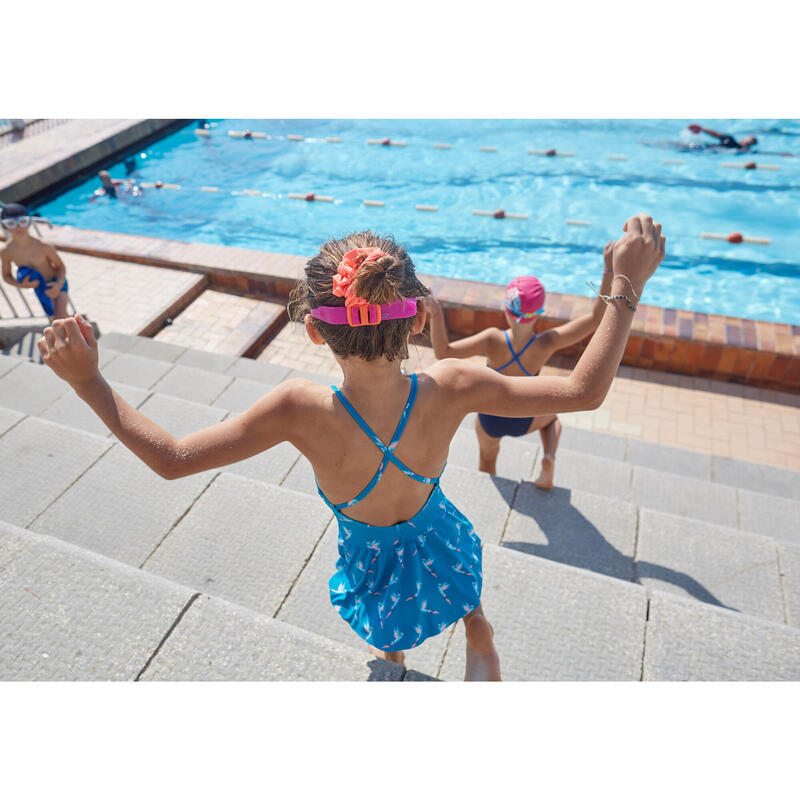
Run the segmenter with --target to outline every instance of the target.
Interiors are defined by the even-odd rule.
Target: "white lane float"
[[[201,128],[199,128],[194,130],[195,135],[209,137],[211,136],[211,132],[208,130]]]
[[[493,146],[482,146],[478,149],[483,152],[497,152],[498,148]]]
[[[154,182],[140,182],[139,185],[142,188],[168,189],[169,190],[180,190],[181,186],[177,184],[167,183],[159,180]]]
[[[290,141],[303,141],[304,137],[300,135],[287,135],[286,139],[287,138]]]
[[[206,192],[219,192],[220,188],[219,187],[209,186],[202,186],[201,185],[200,190]]]
[[[385,205],[383,201],[365,200],[364,199],[363,204],[363,205],[368,206],[378,207],[382,207]]]
[[[428,212],[434,212],[438,211],[438,207],[430,205],[416,205],[415,207],[417,211]]]
[[[591,222],[585,220],[573,219],[565,219],[565,224],[568,225],[588,227],[591,226]]]
[[[228,135],[233,138],[252,139],[264,139],[268,138],[267,133],[251,131],[246,129],[247,130],[237,131],[229,130]]]
[[[771,239],[765,238],[744,236],[739,232],[732,232],[728,234],[712,233],[704,232],[700,234],[700,238],[726,241],[733,244],[748,243],[767,245],[771,244]]]
[[[685,162],[681,159],[673,159],[667,158],[662,160],[663,165],[664,164],[682,164]]]
[[[328,143],[341,143],[342,139],[338,137],[326,137],[325,140]]]
[[[608,155],[607,158],[608,160],[617,161],[625,161],[629,160],[629,157],[624,155]]]
[[[433,147],[437,149],[451,149],[452,145],[444,143],[435,143],[434,142]]]

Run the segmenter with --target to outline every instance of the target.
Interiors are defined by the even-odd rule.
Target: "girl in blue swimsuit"
[[[486,356],[488,367],[508,375],[535,377],[553,353],[577,343],[593,333],[603,316],[604,305],[598,295],[590,312],[560,326],[535,333],[536,318],[544,312],[545,290],[535,276],[523,276],[514,279],[507,285],[504,308],[509,330],[490,328],[453,343],[449,343],[442,308],[434,298],[426,298],[431,319],[430,328],[432,343],[437,358],[467,358],[473,356]],[[479,442],[479,469],[494,474],[502,436],[518,437],[539,430],[543,448],[540,473],[534,483],[538,488],[549,490],[553,488],[555,455],[562,426],[555,414],[520,417],[503,416],[479,413],[476,420],[476,432]],[[608,296],[613,275],[612,266],[612,242],[608,242],[604,249],[604,268],[600,294]]]
[[[282,382],[240,415],[179,439],[172,436],[118,396],[98,371],[98,352],[92,329],[79,315],[52,323],[37,344],[45,362],[89,404],[121,442],[162,477],[173,479],[243,460],[287,440],[311,461],[320,494],[338,519],[338,562],[329,584],[330,598],[338,613],[377,654],[402,664],[403,652],[463,619],[466,630],[466,679],[500,680],[500,669],[492,631],[481,606],[482,576],[481,543],[468,519],[446,498],[439,484],[451,440],[466,415],[474,411],[507,416],[527,416],[597,407],[607,392],[622,356],[633,315],[628,303],[611,297],[601,323],[602,335],[593,338],[571,375],[565,377],[513,378],[465,361],[439,361],[422,374],[407,376],[400,371],[409,337],[425,328],[425,306],[416,300],[429,292],[417,278],[409,255],[391,239],[366,232],[327,242],[309,263],[289,305],[293,319],[301,319],[312,342],[331,348],[343,372],[342,386],[330,388],[299,378]],[[616,245],[614,267],[624,273],[638,295],[664,254],[660,227],[643,214],[626,222],[627,233]],[[276,541],[287,532],[275,530]]]

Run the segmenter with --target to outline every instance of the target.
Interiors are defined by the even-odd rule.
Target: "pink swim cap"
[[[545,290],[538,278],[531,276],[520,276],[512,280],[507,287],[505,297],[505,309],[516,318],[518,322],[525,322],[532,321],[536,315],[544,312]]]

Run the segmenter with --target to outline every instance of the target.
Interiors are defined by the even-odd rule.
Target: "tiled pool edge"
[[[764,322],[641,304],[636,314],[623,360],[625,365],[751,385],[800,394],[800,325]],[[212,286],[226,287],[286,299],[305,265],[305,257],[227,247],[57,226],[47,233],[47,239],[63,251],[206,273]],[[468,335],[489,326],[506,327],[502,310],[504,286],[426,275],[422,277],[444,304],[449,331],[458,335]],[[544,313],[538,325],[554,327],[589,309],[591,299],[548,291]],[[569,352],[580,352],[585,341]]]

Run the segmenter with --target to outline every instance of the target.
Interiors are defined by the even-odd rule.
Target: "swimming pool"
[[[645,210],[664,224],[668,256],[646,289],[644,303],[784,323],[800,324],[800,160],[762,152],[800,152],[800,120],[209,120],[209,137],[196,136],[193,123],[147,148],[126,167],[121,162],[109,168],[112,177],[157,181],[181,185],[181,190],[145,189],[141,196],[88,202],[99,183],[94,177],[38,207],[39,212],[54,222],[88,228],[310,256],[326,238],[365,228],[392,234],[407,246],[420,272],[503,284],[518,274],[535,273],[550,290],[590,296],[586,280],[600,277],[603,243],[620,235],[622,222],[633,213]],[[677,140],[689,121],[740,137],[752,133],[759,137],[759,147],[745,155],[723,152],[681,152],[645,143],[649,140]],[[772,239],[769,246],[701,239],[700,232],[732,233]],[[528,215],[525,220],[473,216],[473,209],[497,210]],[[290,200],[287,194],[311,192],[335,198],[333,203]],[[248,139],[227,136],[228,129],[265,132],[270,138]],[[748,162],[778,166],[779,170],[725,168],[722,164]],[[529,149],[574,152],[572,157],[529,155]],[[366,145],[367,139],[405,141],[407,146]],[[589,221],[589,227],[566,225],[565,219]],[[417,211],[416,205],[438,206],[438,212]],[[363,200],[382,201],[383,207],[365,206]],[[220,187],[218,192],[200,191],[201,186]],[[452,145],[449,149],[434,148],[434,142]]]

